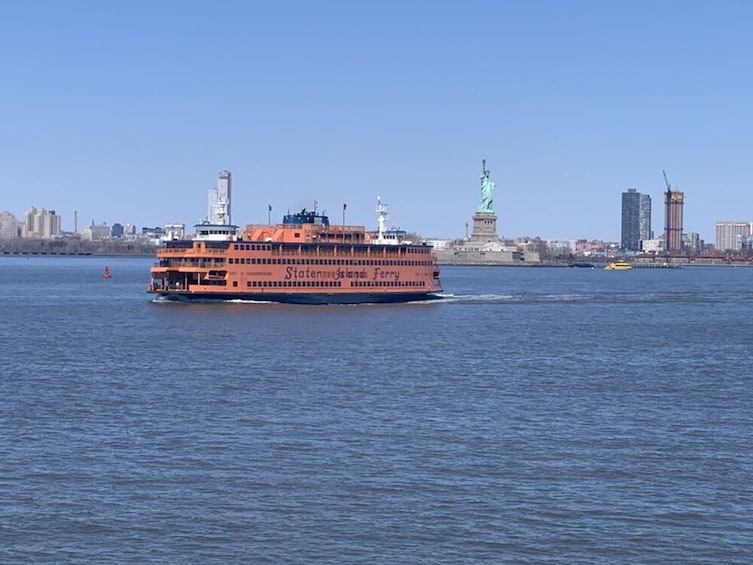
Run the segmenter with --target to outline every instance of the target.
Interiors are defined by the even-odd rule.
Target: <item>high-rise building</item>
[[[208,189],[207,210],[207,217],[206,222],[210,224],[217,224],[215,214],[218,198],[218,189],[215,187]]]
[[[18,222],[15,216],[11,213],[7,211],[2,211],[0,214],[0,240],[10,240],[18,238]]]
[[[620,248],[624,251],[630,251],[635,252],[640,250],[640,195],[635,188],[631,188],[622,193],[621,226],[621,243]]]
[[[621,228],[621,248],[623,251],[636,252],[641,250],[641,242],[652,238],[651,226],[651,200],[649,195],[640,193],[635,188],[631,188],[622,193]]]
[[[653,239],[651,197],[647,194],[641,194],[640,197],[639,225],[640,225],[640,240],[643,241]]]
[[[221,207],[219,211],[221,218],[221,224],[229,225],[231,222],[231,174],[228,170],[219,171],[218,186],[218,203]]]
[[[224,170],[219,172],[218,187],[209,189],[208,194],[208,216],[207,220],[209,224],[222,225],[231,225],[231,172]]]
[[[670,253],[682,250],[683,246],[683,217],[684,195],[682,191],[673,190],[668,185],[667,190],[664,194],[665,198],[665,250]]]
[[[715,248],[719,251],[740,251],[743,247],[743,237],[753,234],[751,223],[740,221],[718,221],[715,225]]]
[[[37,218],[38,210],[32,206],[27,209],[22,216],[21,225],[21,238],[34,238],[38,237],[39,230],[38,230],[36,218]]]
[[[62,232],[61,227],[61,217],[53,210],[48,211],[44,208],[39,210],[32,206],[26,210],[23,216],[21,228],[21,237],[26,238],[36,238],[47,239],[60,236]]]
[[[59,237],[62,233],[61,224],[61,217],[53,210],[48,211],[43,209],[42,211],[40,223],[41,227],[41,237],[47,239],[55,237]]]

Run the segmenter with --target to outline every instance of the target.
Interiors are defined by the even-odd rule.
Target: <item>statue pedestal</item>
[[[470,238],[470,242],[480,242],[499,241],[496,224],[497,220],[497,215],[493,212],[476,212],[473,217],[473,229]]]

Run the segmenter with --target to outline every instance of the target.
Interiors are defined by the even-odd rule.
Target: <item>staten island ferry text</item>
[[[325,270],[306,268],[301,268],[294,266],[288,266],[283,280],[306,279],[341,280],[348,279],[369,279],[367,269],[354,270],[348,269]],[[401,273],[397,270],[387,270],[375,266],[371,280],[389,280],[398,281]]]

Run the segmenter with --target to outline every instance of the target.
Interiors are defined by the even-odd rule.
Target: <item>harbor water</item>
[[[0,563],[664,563],[750,563],[753,544],[753,268],[636,269],[617,273],[599,269],[445,267],[442,272],[444,300],[407,305],[303,306],[239,303],[161,304],[146,294],[150,258],[0,256]],[[106,262],[113,278],[101,276]]]

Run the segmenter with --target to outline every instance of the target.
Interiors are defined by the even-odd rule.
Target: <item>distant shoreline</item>
[[[70,238],[66,239],[40,240],[24,239],[7,240],[0,242],[0,255],[7,256],[154,256],[157,246],[146,242],[131,240],[116,241],[118,240],[90,241]]]

